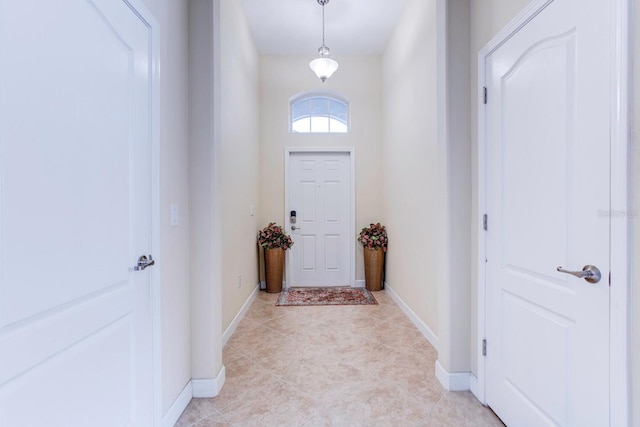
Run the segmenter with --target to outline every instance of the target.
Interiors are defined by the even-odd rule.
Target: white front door
[[[486,402],[508,426],[609,426],[609,248],[611,49],[611,4],[603,0],[554,0],[485,59],[488,96],[486,108],[487,180],[486,317]],[[557,267],[580,272],[588,264],[600,269],[602,279],[595,283],[557,271]]]
[[[0,0],[0,233],[0,426],[143,426],[152,424],[152,371],[150,289],[150,270],[133,271],[139,255],[149,254],[151,248],[150,113],[150,29],[124,1],[104,0],[82,1]]]
[[[289,210],[297,212],[295,223],[290,222],[290,233],[294,241],[290,256],[291,265],[288,286],[298,287],[303,286],[351,286],[351,240],[356,238],[350,235],[351,199],[351,163],[349,153],[291,153],[289,163]]]

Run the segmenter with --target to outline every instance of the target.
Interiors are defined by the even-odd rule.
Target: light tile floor
[[[278,294],[260,293],[223,351],[223,362],[226,368],[226,382],[220,395],[212,399],[193,399],[177,423],[176,427],[243,426],[470,426],[477,427],[504,426],[490,409],[484,407],[468,392],[446,392],[434,376],[434,366],[437,356],[436,351],[385,292],[373,292],[380,305],[347,306],[275,307]]]

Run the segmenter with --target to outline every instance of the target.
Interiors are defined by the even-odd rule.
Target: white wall
[[[171,0],[142,0],[160,24],[161,47],[160,56],[161,81],[160,94],[161,113],[160,144],[160,236],[161,252],[155,272],[161,276],[162,296],[162,348],[161,352],[162,374],[162,410],[164,414],[190,378],[189,262],[188,167],[188,65],[187,2]],[[171,203],[176,203],[180,206],[181,222],[179,227],[170,227],[169,216]]]
[[[472,272],[469,264],[461,261],[470,259],[471,248],[469,242],[471,222],[471,162],[470,95],[469,91],[470,59],[469,0],[446,1],[438,0],[438,59],[439,119],[438,123],[439,145],[444,159],[441,179],[446,190],[446,200],[440,212],[442,227],[440,238],[443,255],[442,272],[438,285],[439,339],[438,352],[438,363],[447,373],[466,373],[470,371],[471,285]]]
[[[384,177],[383,185],[384,219],[388,229],[390,243],[387,255],[386,278],[389,285],[399,296],[434,333],[438,334],[438,300],[437,287],[442,268],[439,239],[445,187],[440,176],[442,155],[437,142],[436,31],[436,0],[408,0],[394,33],[383,55],[383,137],[382,150]]]
[[[223,227],[221,235],[222,241],[222,325],[223,332],[230,324],[258,283],[257,234],[257,214],[250,217],[250,206],[254,205],[258,213],[259,191],[259,122],[259,57],[250,33],[240,2],[236,0],[220,0],[221,113],[220,130],[220,172],[222,220]],[[242,286],[238,286],[238,275],[242,275]]]
[[[313,56],[261,56],[260,67],[260,202],[259,229],[273,222],[283,225],[284,217],[284,147],[356,147],[356,232],[373,222],[383,221],[381,187],[382,183],[381,162],[382,121],[381,98],[381,68],[380,58],[376,56],[358,56],[336,57],[341,66],[332,77],[323,84],[312,72],[308,65]],[[346,134],[298,134],[289,132],[289,99],[302,92],[324,89],[338,93],[349,99],[351,108],[351,131]],[[364,280],[362,246],[356,244],[356,279]],[[390,236],[392,244],[394,237]]]
[[[221,219],[219,203],[215,203],[215,198],[219,192],[217,177],[214,173],[219,169],[217,149],[219,144],[217,132],[219,117],[214,114],[216,102],[219,98],[219,70],[215,66],[219,61],[219,2],[210,0],[189,0],[189,84],[190,112],[189,155],[190,215],[190,273],[191,295],[191,374],[193,379],[208,381],[217,379],[222,367],[221,284],[220,225]],[[220,384],[213,384],[213,389],[201,394],[215,394]]]

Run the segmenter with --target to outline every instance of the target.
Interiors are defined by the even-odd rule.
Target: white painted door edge
[[[630,386],[631,371],[630,364],[631,310],[630,306],[632,281],[631,270],[632,253],[630,246],[631,221],[633,217],[630,204],[631,200],[629,195],[632,190],[631,171],[628,164],[630,143],[631,79],[631,38],[633,34],[631,24],[632,15],[631,0],[612,0],[613,20],[613,60],[611,64],[613,95],[611,102],[611,210],[626,213],[622,218],[611,216],[611,233],[610,252],[611,256],[610,301],[610,426],[625,426],[631,424],[630,403]]]

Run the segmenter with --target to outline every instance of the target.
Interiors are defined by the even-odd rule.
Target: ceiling
[[[322,43],[322,7],[314,0],[241,0],[257,49],[262,54],[316,55],[317,49]],[[325,6],[326,44],[331,50],[332,55],[338,58],[342,55],[366,55],[382,53],[395,26],[406,0],[332,0]]]

